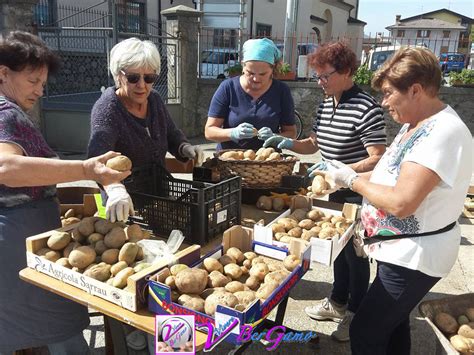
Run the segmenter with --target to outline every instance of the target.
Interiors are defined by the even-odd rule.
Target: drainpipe
[[[254,0],[251,0],[250,15],[250,25],[249,38],[253,37],[253,26],[254,8]]]

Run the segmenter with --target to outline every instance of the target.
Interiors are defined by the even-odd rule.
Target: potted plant
[[[449,74],[450,82],[451,86],[466,87],[474,87],[474,70],[470,69],[464,69],[460,72],[451,71]]]
[[[241,63],[236,63],[236,64],[224,70],[224,72],[228,74],[229,78],[230,77],[238,76],[242,74],[243,67],[242,67]]]
[[[294,71],[293,72],[289,63],[283,62],[277,69],[276,79],[283,80],[295,80],[296,74]]]

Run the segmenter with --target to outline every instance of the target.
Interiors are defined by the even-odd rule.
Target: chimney
[[[401,16],[402,15],[396,15],[396,24],[399,25],[400,24]]]

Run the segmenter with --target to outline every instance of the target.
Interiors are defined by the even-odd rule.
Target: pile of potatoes
[[[222,153],[219,157],[220,159],[225,160],[263,161],[274,161],[283,160],[284,158],[280,153],[276,152],[274,148],[268,147],[270,148],[261,148],[256,151],[250,149],[245,151],[241,150],[229,151]]]
[[[270,225],[273,233],[273,238],[278,241],[285,243],[289,243],[294,238],[303,240],[307,242],[312,238],[330,239],[337,235],[341,235],[349,228],[353,221],[342,216],[327,215],[321,210],[315,208],[311,210],[303,209],[297,209],[291,213],[288,217],[280,218],[274,223]]]
[[[474,353],[474,308],[467,308],[465,313],[457,317],[457,319],[448,313],[442,312],[436,314],[434,321],[437,326],[449,339],[454,348],[461,353],[466,354],[464,353],[470,354]]]
[[[172,301],[199,312],[214,316],[218,304],[242,311],[257,299],[265,301],[271,294],[290,274],[301,262],[295,255],[289,255],[282,261],[260,256],[253,252],[242,252],[239,248],[231,247],[218,259],[211,257],[204,259],[200,268],[190,268],[186,265],[182,264],[173,265],[170,269],[166,269],[151,278],[170,286]]]
[[[151,265],[143,262],[143,250],[135,243],[140,240],[149,238],[150,234],[147,230],[143,230],[136,224],[129,225],[119,222],[113,223],[98,217],[84,217],[71,232],[53,231],[47,242],[47,248],[39,249],[36,254],[50,261],[80,273],[118,288],[126,287],[128,277]]]

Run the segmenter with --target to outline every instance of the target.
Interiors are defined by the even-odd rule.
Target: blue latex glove
[[[269,147],[271,146],[276,147],[279,149],[290,149],[292,148],[294,144],[292,139],[278,135],[274,135],[266,140],[263,145],[264,148]]]
[[[249,139],[253,137],[256,129],[254,128],[252,124],[244,122],[232,129],[230,136],[231,140],[235,142],[237,142],[243,139]]]
[[[272,130],[268,127],[263,127],[259,130],[258,131],[258,137],[260,140],[264,140],[264,141],[271,137],[275,135]]]
[[[311,177],[314,177],[315,174],[313,173],[316,171],[327,171],[327,164],[324,160],[320,162],[313,165],[307,169],[307,175]]]

